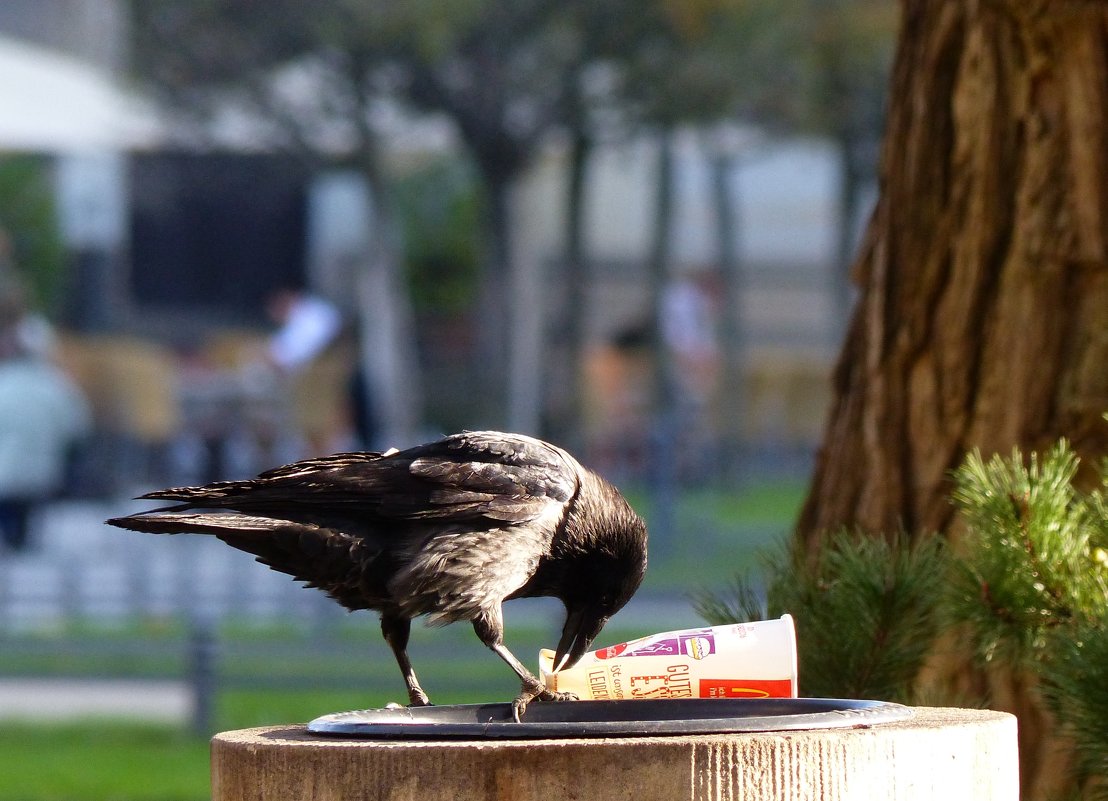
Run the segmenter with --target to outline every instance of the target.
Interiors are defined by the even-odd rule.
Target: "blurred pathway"
[[[75,679],[0,679],[0,719],[51,722],[99,718],[126,719],[181,724],[189,720],[192,709],[192,695],[184,682],[163,680]]]

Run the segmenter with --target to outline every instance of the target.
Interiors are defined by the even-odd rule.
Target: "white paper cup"
[[[797,697],[797,657],[794,622],[791,616],[785,613],[780,619],[661,633],[586,653],[575,666],[554,673],[553,666],[554,652],[548,649],[539,651],[540,674],[550,690],[575,693],[581,700],[600,700],[666,698],[742,698]]]

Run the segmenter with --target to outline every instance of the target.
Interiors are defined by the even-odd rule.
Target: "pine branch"
[[[1063,440],[1041,460],[1033,453],[1026,464],[1017,450],[1007,460],[995,455],[986,463],[978,452],[971,453],[956,474],[955,502],[969,531],[965,541],[966,558],[956,572],[952,608],[955,619],[971,624],[979,654],[988,661],[1001,655],[1017,661],[1038,660],[1052,630],[1095,617],[1108,606],[1108,570],[1095,569],[1099,544],[1106,539],[1103,495],[1080,496],[1071,485],[1079,461]]]
[[[1100,620],[1078,626],[1051,641],[1051,657],[1043,664],[1043,693],[1075,744],[1081,780],[1088,783],[1088,797],[1092,799],[1108,799],[1108,614]]]
[[[910,700],[913,684],[938,630],[941,589],[945,573],[945,557],[938,537],[925,538],[913,548],[906,537],[880,538],[844,531],[830,538],[813,558],[796,549],[767,564],[767,604],[763,608],[748,577],[740,577],[724,592],[700,594],[696,609],[712,623],[738,622],[764,611],[770,618],[789,611],[796,621],[801,686],[805,695]]]
[[[735,577],[723,590],[718,592],[702,591],[693,594],[692,600],[695,611],[711,625],[719,625],[765,619],[770,617],[763,598],[763,593],[758,590],[749,573],[745,573]]]

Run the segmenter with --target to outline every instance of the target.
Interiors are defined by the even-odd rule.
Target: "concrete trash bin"
[[[1017,801],[1019,792],[1015,717],[988,710],[915,708],[909,719],[860,727],[719,734],[563,739],[451,739],[441,740],[328,738],[308,733],[304,726],[276,726],[221,733],[212,740],[213,801],[305,801],[377,799],[421,801],[428,799],[542,801],[597,798],[606,801],[678,801],[682,799],[766,801],[828,801],[835,799]]]

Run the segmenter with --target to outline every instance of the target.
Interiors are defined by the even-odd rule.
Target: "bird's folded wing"
[[[306,460],[276,468],[247,481],[219,482],[202,487],[169,489],[147,494],[143,498],[179,501],[187,507],[236,509],[243,512],[333,524],[340,517],[358,515],[366,522],[385,521],[470,522],[483,519],[493,524],[525,522],[552,515],[553,507],[562,508],[577,492],[578,478],[575,468],[560,451],[535,439],[472,431],[392,454],[346,453]]]
[[[574,468],[560,451],[537,440],[488,432],[469,432],[400,453],[393,458],[407,463],[406,475],[392,475],[395,482],[383,496],[380,511],[386,517],[405,519],[437,519],[470,520],[477,518],[509,523],[527,522],[553,513],[551,507],[561,508],[577,491],[578,477]]]

